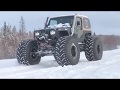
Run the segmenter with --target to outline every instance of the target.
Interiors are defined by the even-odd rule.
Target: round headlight
[[[35,36],[39,36],[39,33],[37,32],[36,31]]]
[[[55,34],[55,31],[50,31],[50,34],[53,35]]]

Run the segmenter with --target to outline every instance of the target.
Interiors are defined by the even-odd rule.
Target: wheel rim
[[[74,43],[71,45],[71,55],[73,58],[74,60],[77,56],[77,48]]]
[[[38,56],[39,55],[35,54],[37,51],[37,50],[34,46],[31,50],[30,55],[33,60],[36,60]]]

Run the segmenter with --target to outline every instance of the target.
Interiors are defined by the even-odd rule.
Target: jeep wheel
[[[103,53],[103,49],[102,44],[99,38],[93,38],[92,36],[88,36],[90,37],[86,38],[85,43],[85,55],[88,61],[94,61],[101,60]]]
[[[27,41],[22,41],[19,45],[19,47],[17,49],[17,60],[19,64],[30,65],[34,65],[39,63],[41,59],[42,58],[34,53],[37,52],[38,46],[37,47],[37,42],[34,40],[25,40]]]
[[[62,66],[67,65],[74,65],[78,64],[80,56],[80,48],[77,41],[75,37],[60,37],[57,42],[56,44],[54,56],[58,64]]]

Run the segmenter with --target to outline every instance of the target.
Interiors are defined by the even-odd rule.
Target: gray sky
[[[0,11],[0,29],[3,25],[4,21],[5,21],[11,25],[11,26],[15,25],[18,31],[19,27],[19,23],[21,15],[24,18],[27,31],[33,31],[35,29],[42,28],[44,27],[44,23],[46,19],[47,16],[52,17],[62,15],[66,15],[78,13],[79,14],[88,16],[91,22],[92,30],[94,32],[96,32],[96,34],[113,34],[120,35],[120,12],[118,11],[83,11],[85,12],[81,11]]]

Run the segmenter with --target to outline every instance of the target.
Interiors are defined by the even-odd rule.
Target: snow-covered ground
[[[69,66],[62,67],[58,65],[53,56],[47,56],[42,58],[40,63],[37,65],[32,66],[28,66],[20,65],[18,64],[16,59],[0,60],[0,78],[10,78],[14,79],[16,78],[37,79],[35,78],[40,79],[42,78],[47,79],[62,79],[88,79],[103,78],[101,79],[108,78],[112,79],[116,78],[120,78],[120,47],[119,49],[108,51],[104,51],[102,60],[98,61],[87,61],[84,55],[84,52],[81,53],[80,58],[79,64],[72,66],[71,65]]]

